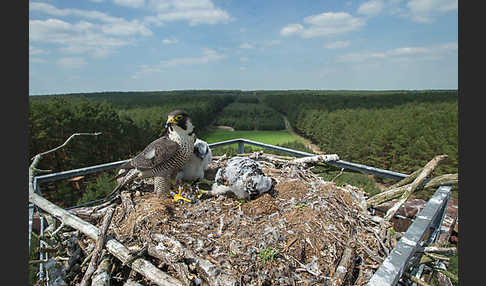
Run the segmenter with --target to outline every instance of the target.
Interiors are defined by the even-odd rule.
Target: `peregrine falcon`
[[[194,144],[194,151],[190,159],[186,163],[180,172],[176,175],[176,182],[180,179],[187,182],[192,182],[204,178],[204,172],[207,168],[212,159],[212,152],[207,142],[197,138]]]
[[[168,119],[165,126],[165,135],[150,143],[144,150],[129,161],[119,167],[126,171],[116,177],[123,176],[116,187],[107,198],[117,191],[123,186],[135,179],[141,179],[150,177],[154,177],[154,189],[156,194],[160,197],[169,194],[170,185],[171,179],[174,179],[177,173],[191,157],[193,153],[195,138],[194,127],[188,114],[182,110],[174,110],[168,114]]]
[[[235,157],[230,159],[225,168],[220,168],[216,174],[215,181],[210,192],[208,194],[210,195],[231,194],[240,200],[252,199],[266,192],[271,191],[276,182],[273,178],[266,176],[257,161],[251,159],[246,157]]]

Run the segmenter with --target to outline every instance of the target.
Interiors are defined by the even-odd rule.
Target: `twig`
[[[339,286],[344,285],[347,273],[351,270],[354,263],[353,259],[355,251],[351,244],[351,243],[354,239],[352,235],[348,240],[339,264],[336,269],[332,277],[332,280],[331,285],[334,286]]]
[[[102,134],[101,132],[96,132],[92,133],[75,133],[73,134],[61,145],[45,152],[37,154],[37,155],[30,159],[33,160],[35,159],[40,160],[41,157],[49,153],[54,152],[68,144],[70,140],[76,136],[88,135],[89,136],[96,136]]]
[[[63,144],[57,147],[42,153],[40,153],[34,156],[31,160],[33,160],[29,168],[29,192],[34,192],[34,187],[33,182],[35,174],[39,172],[43,172],[44,173],[49,171],[47,170],[40,170],[36,168],[37,165],[43,156],[49,153],[56,151],[65,146],[76,136],[87,135],[92,136],[96,136],[101,134],[101,132],[97,132],[93,133],[75,133],[70,136]]]
[[[92,275],[96,269],[98,264],[98,259],[101,252],[104,246],[108,228],[111,222],[115,208],[111,207],[106,211],[103,221],[102,226],[96,245],[95,249],[93,250],[93,254],[90,263],[80,284],[80,286],[86,286]]]
[[[418,278],[406,272],[405,271],[405,276],[411,280],[419,285],[424,286],[429,286],[431,285]]]
[[[455,247],[439,247],[430,246],[422,248],[421,248],[417,250],[418,252],[433,253],[442,253],[446,255],[452,255],[457,252],[457,248]]]
[[[29,264],[33,264],[44,263],[48,262],[48,259],[39,259],[35,260],[31,260],[30,259]]]
[[[342,167],[340,173],[335,176],[331,181],[331,182],[335,182],[333,181],[338,178],[343,172],[344,171],[344,167],[343,169]]]
[[[383,192],[377,194],[371,197],[366,200],[367,208],[376,206],[384,202],[400,197],[407,189],[408,185],[394,187],[393,186],[389,189]],[[423,189],[431,188],[435,188],[442,185],[458,185],[458,174],[456,173],[454,174],[446,174],[432,178],[423,186]]]

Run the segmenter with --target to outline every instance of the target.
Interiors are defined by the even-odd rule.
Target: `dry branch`
[[[123,285],[124,286],[143,286],[143,285],[137,282],[130,279],[126,281]]]
[[[99,229],[93,225],[73,215],[42,197],[32,192],[29,195],[29,201],[45,211],[53,215],[62,221],[67,225],[80,231],[93,240],[97,240],[100,233]],[[183,285],[180,281],[168,275],[160,270],[148,261],[144,259],[138,258],[131,264],[131,268],[155,283],[159,285],[167,286],[172,285]],[[130,252],[123,244],[112,238],[111,238],[106,241],[106,247],[109,252],[123,262],[127,261],[130,257]]]
[[[418,175],[422,172],[423,168],[420,168],[409,175],[405,178],[401,180],[389,187],[389,189],[394,189],[408,184],[414,181]]]
[[[406,190],[401,196],[397,202],[389,209],[384,217],[383,222],[388,221],[392,218],[397,211],[421,183],[432,173],[435,168],[440,162],[448,157],[447,155],[438,155],[426,164],[420,174],[415,178],[413,182],[408,185]]]
[[[351,245],[352,237],[350,237],[345,248],[339,264],[334,273],[331,283],[332,286],[339,286],[343,285],[346,279],[346,275],[352,270],[354,263],[354,253],[355,253],[354,249]]]
[[[429,286],[431,285],[418,278],[406,272],[407,273],[404,273],[406,277],[410,279],[412,281],[418,284],[418,285],[425,286]]]
[[[401,185],[403,186],[393,187],[393,186],[388,190],[377,194],[367,199],[366,203],[368,208],[376,206],[382,203],[393,199],[398,198],[406,191],[409,185]],[[458,185],[458,174],[456,173],[454,174],[446,174],[432,178],[423,186],[423,189],[436,188],[442,185]],[[421,168],[420,171],[424,169]]]
[[[110,274],[111,262],[108,256],[105,256],[101,261],[97,269],[94,273],[91,286],[109,286],[111,277]]]
[[[92,222],[96,221],[104,216],[108,208],[114,204],[113,202],[105,202],[105,203],[97,206],[81,207],[68,210],[71,214],[75,215],[85,220]]]
[[[33,179],[34,181],[34,176],[38,173],[43,172],[41,173],[50,172],[50,170],[40,170],[36,168],[39,162],[43,156],[49,153],[56,151],[61,148],[65,146],[76,136],[85,135],[96,136],[101,134],[101,132],[96,132],[94,133],[75,133],[70,136],[63,144],[57,147],[42,153],[40,153],[36,155],[32,158],[33,161],[29,167],[29,192],[33,192],[34,190]]]
[[[441,247],[430,246],[419,249],[418,251],[429,253],[440,253],[446,255],[453,255],[457,252],[457,248],[455,247]]]
[[[319,155],[294,159],[288,162],[291,164],[303,165],[308,164],[314,164],[319,162],[323,162],[325,163],[331,161],[335,161],[339,160],[339,158],[337,154],[330,154],[326,155]]]
[[[93,250],[93,254],[90,263],[80,284],[80,286],[86,286],[92,275],[95,271],[98,264],[98,259],[103,248],[105,243],[108,228],[111,222],[113,216],[114,210],[111,206],[106,212],[104,217],[100,234],[97,240],[95,249]]]

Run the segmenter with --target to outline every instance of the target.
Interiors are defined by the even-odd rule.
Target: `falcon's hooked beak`
[[[168,119],[166,123],[166,129],[169,128],[170,128],[170,131],[172,131],[172,125],[177,123],[177,121],[173,116],[169,116],[171,117],[168,117]]]

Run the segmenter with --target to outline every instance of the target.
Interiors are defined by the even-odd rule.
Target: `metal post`
[[[42,281],[44,277],[44,263],[41,262],[39,265],[39,280]],[[39,236],[42,236],[44,233],[44,218],[40,215],[39,214],[40,224],[40,231]],[[39,253],[40,253],[39,259],[42,260],[44,259],[44,254],[41,250]],[[39,248],[42,248],[43,244],[43,240],[39,240]]]
[[[240,142],[242,141],[238,142],[238,154],[243,154],[244,152],[244,142]]]
[[[29,251],[29,255],[30,257],[31,243],[32,231],[33,221],[34,205],[29,203],[29,238],[28,243]]]

